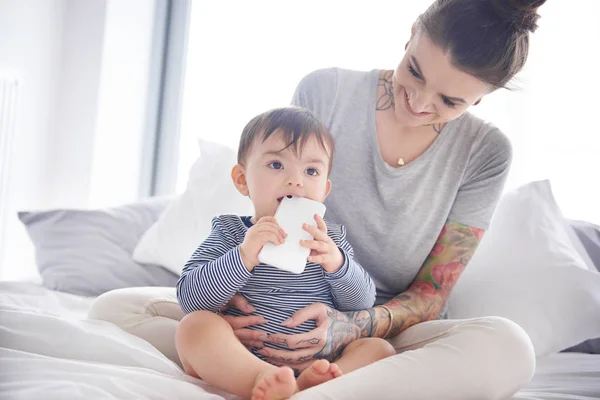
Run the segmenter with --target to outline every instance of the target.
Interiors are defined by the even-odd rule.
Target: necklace
[[[431,125],[434,130],[437,134],[438,135],[440,134],[441,130],[443,127],[443,125],[440,125],[436,127],[436,125]],[[403,157],[399,157],[397,161],[397,165],[401,167],[405,165],[406,163]]]

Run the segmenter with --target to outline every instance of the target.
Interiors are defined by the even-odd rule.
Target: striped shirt
[[[347,241],[345,228],[341,225],[328,224],[328,235],[340,249],[344,257],[344,262],[341,268],[333,273],[326,272],[319,264],[308,262],[303,273],[297,274],[281,270],[267,264],[258,264],[251,273],[244,266],[240,253],[240,247],[251,224],[250,218],[231,215],[224,215],[213,219],[211,232],[207,239],[199,246],[185,266],[177,284],[177,297],[183,311],[189,313],[199,310],[219,311],[237,292],[245,296],[257,311],[251,314],[263,316],[268,323],[249,327],[273,334],[277,333],[294,334],[307,332],[315,328],[315,321],[308,321],[295,328],[286,327],[280,324],[296,311],[316,302],[320,302],[341,311],[361,310],[372,307],[375,300],[375,286],[367,273],[353,258],[353,249]],[[250,315],[235,309],[227,309],[225,315]],[[274,344],[264,343],[269,347],[278,348]]]

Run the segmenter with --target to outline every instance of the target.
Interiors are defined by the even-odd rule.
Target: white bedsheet
[[[192,399],[207,400],[236,398],[210,387],[200,380],[185,375],[182,370],[146,342],[122,331],[112,324],[86,320],[87,311],[93,299],[70,295],[45,289],[33,283],[19,282],[0,282],[0,399],[97,399]],[[539,360],[536,375],[530,385],[513,398],[521,400],[569,399],[574,400],[600,399],[600,356],[581,354],[558,354]]]
[[[558,353],[538,360],[535,375],[531,383],[523,390],[513,397],[513,399],[526,400],[553,400],[560,399],[579,400],[600,399],[600,355],[573,353]]]
[[[200,380],[185,375],[181,369],[146,342],[121,330],[112,324],[84,319],[92,299],[75,296],[48,290],[31,283],[2,282],[0,286],[0,398],[5,399],[193,399],[207,400],[230,399],[234,397],[211,388]]]

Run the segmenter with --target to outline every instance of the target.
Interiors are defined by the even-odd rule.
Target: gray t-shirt
[[[332,68],[314,71],[302,79],[295,92],[292,103],[313,111],[321,121],[327,125],[336,140],[336,149],[331,177],[333,188],[326,202],[328,220],[347,226],[349,241],[355,249],[356,259],[372,277],[377,287],[377,304],[382,304],[408,288],[432,249],[447,219],[479,228],[487,229],[507,176],[511,160],[512,150],[509,140],[499,129],[468,113],[448,123],[428,149],[414,161],[400,168],[393,168],[383,161],[377,145],[375,116],[376,110],[376,94],[380,70],[363,72]]]

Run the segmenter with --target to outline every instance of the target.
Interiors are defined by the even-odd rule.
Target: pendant
[[[400,166],[404,166],[405,162],[403,158],[399,158],[397,164]]]

